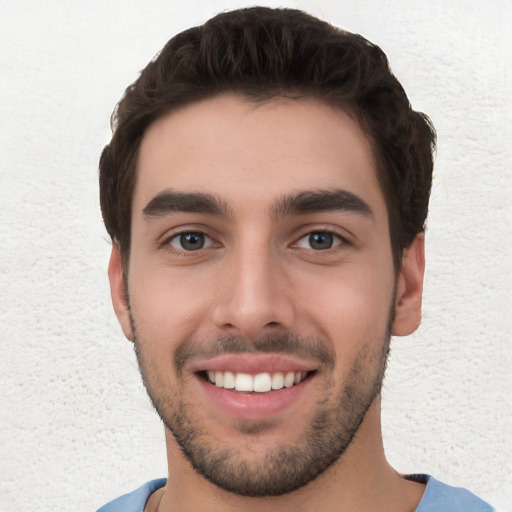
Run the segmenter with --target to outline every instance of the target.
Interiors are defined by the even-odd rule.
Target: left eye
[[[312,249],[316,251],[320,251],[329,249],[336,246],[340,245],[343,241],[341,237],[331,232],[319,231],[310,233],[304,236],[297,242],[297,246],[301,248],[308,249]]]
[[[184,232],[174,236],[169,240],[169,244],[173,247],[180,250],[189,251],[196,251],[205,248],[211,247],[213,243],[212,239],[203,233],[199,232]]]

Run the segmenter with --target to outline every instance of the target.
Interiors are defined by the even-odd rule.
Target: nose
[[[266,248],[256,248],[252,247],[233,254],[223,262],[222,271],[218,273],[216,278],[217,288],[217,301],[214,307],[213,320],[216,327],[227,334],[242,336],[246,338],[254,338],[282,330],[290,330],[294,322],[294,310],[291,286],[287,279],[283,263],[279,257]]]

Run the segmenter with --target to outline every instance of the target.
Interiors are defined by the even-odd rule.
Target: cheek
[[[168,269],[154,268],[139,273],[135,268],[130,275],[129,286],[130,300],[132,315],[135,320],[138,335],[146,343],[157,345],[163,349],[174,347],[182,341],[195,335],[200,323],[200,319],[206,315],[211,298],[207,294],[211,293],[212,287],[200,276],[192,274],[186,275],[174,273]]]
[[[308,318],[308,322],[314,325],[320,335],[331,341],[335,349],[342,349],[346,351],[356,350],[361,346],[370,343],[381,344],[388,327],[390,311],[393,300],[394,281],[391,275],[367,267],[359,269],[353,267],[345,270],[339,269],[321,279],[317,275],[314,283],[303,282],[301,293],[303,300],[300,314],[304,318]]]

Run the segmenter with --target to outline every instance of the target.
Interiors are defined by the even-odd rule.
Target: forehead
[[[140,147],[134,201],[134,211],[142,211],[147,202],[163,190],[170,189],[214,194],[242,210],[273,200],[280,195],[288,194],[295,190],[345,189],[364,198],[379,209],[384,203],[376,175],[376,167],[370,141],[355,119],[346,112],[312,99],[289,99],[279,98],[264,102],[255,102],[236,95],[224,95],[186,106],[159,119],[148,128]]]

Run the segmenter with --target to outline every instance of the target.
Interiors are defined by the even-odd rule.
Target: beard
[[[156,370],[156,365],[145,351],[144,340],[138,338],[135,322],[132,317],[132,328],[135,350],[141,375],[152,404],[166,427],[174,436],[184,455],[196,472],[221,489],[242,496],[256,497],[279,496],[299,489],[315,479],[343,455],[357,433],[370,406],[380,394],[388,357],[394,311],[394,307],[389,315],[387,327],[377,345],[373,339],[360,348],[346,377],[332,399],[332,390],[335,385],[332,372],[336,364],[335,354],[320,341],[289,335],[268,336],[259,340],[247,340],[235,337],[220,338],[206,343],[186,342],[175,352],[174,363],[178,384],[172,391]],[[209,433],[207,420],[202,420],[198,406],[187,401],[182,374],[183,367],[193,356],[209,357],[229,353],[270,353],[268,352],[313,358],[321,364],[325,391],[324,397],[316,401],[314,415],[296,443],[256,449],[250,443],[273,428],[274,420],[240,420],[236,425],[237,430],[246,436],[247,442],[243,447],[223,446]]]

